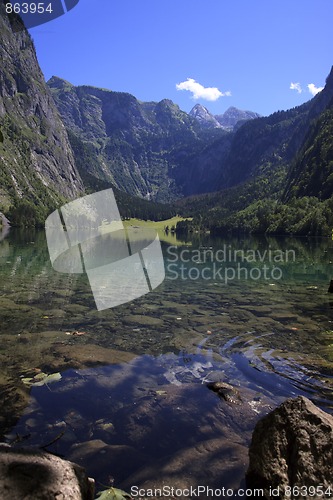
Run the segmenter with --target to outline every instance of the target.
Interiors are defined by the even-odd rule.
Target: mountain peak
[[[215,116],[216,119],[223,128],[231,130],[236,126],[238,122],[243,121],[247,121],[253,119],[258,118],[262,116],[255,112],[241,110],[233,106],[231,106],[226,110],[224,114]]]
[[[197,103],[192,109],[190,112],[190,115],[192,112],[201,111],[199,110],[204,110],[208,112],[207,108],[206,108],[202,105],[199,103]]]
[[[331,70],[329,74],[326,79],[326,87],[328,87],[333,88],[333,67],[332,65]]]
[[[193,107],[189,113],[189,115],[196,119],[200,124],[202,127],[207,128],[221,128],[221,126],[214,116],[202,105],[198,103]]]
[[[50,88],[55,89],[60,89],[58,90],[74,88],[74,86],[69,82],[61,78],[56,76],[52,76],[48,81],[47,84]]]

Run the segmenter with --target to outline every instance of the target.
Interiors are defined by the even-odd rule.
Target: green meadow
[[[186,219],[180,216],[175,216],[166,220],[158,221],[149,221],[142,220],[135,218],[131,218],[123,221],[125,228],[131,227],[138,228],[144,228],[155,229],[158,233],[160,240],[164,241],[170,244],[179,245],[185,243],[185,241],[182,241],[177,238],[175,232],[170,230],[174,229],[179,221],[188,220],[193,220],[191,219]],[[168,226],[169,230],[166,232]]]
[[[127,219],[123,221],[125,228],[130,228],[134,229],[134,235],[132,231],[131,237],[132,239],[137,237],[138,241],[142,236],[141,229],[152,229],[156,230],[161,240],[173,245],[180,245],[185,243],[185,240],[181,240],[176,237],[175,229],[176,225],[179,221],[187,220],[191,220],[179,216],[175,216],[166,220],[158,221],[150,221],[142,220],[137,218],[133,218]],[[107,222],[99,228],[101,234],[105,234],[110,231],[110,227]],[[165,229],[168,228],[168,231]]]

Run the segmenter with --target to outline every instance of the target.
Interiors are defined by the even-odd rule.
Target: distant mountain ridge
[[[193,107],[189,113],[189,115],[195,118],[199,122],[201,126],[208,129],[215,128],[221,128],[228,131],[233,131],[236,127],[236,126],[246,122],[246,121],[258,118],[262,116],[257,113],[250,111],[244,111],[239,109],[235,107],[230,107],[221,115],[212,115],[207,108],[202,105],[198,103]]]
[[[89,173],[102,180],[112,182],[116,187],[134,195],[157,201],[170,202],[191,192],[196,192],[202,173],[197,162],[198,158],[209,155],[207,148],[219,139],[223,141],[226,134],[223,130],[205,131],[195,119],[184,112],[175,104],[167,98],[159,102],[140,102],[133,95],[87,86],[76,87],[57,77],[52,77],[48,84],[63,120],[69,131],[72,145],[76,144],[76,150],[83,150],[79,143],[83,143],[87,160],[85,164]],[[211,161],[205,172],[208,190],[213,190],[218,174],[215,161]]]
[[[267,117],[259,117],[254,112],[243,112],[231,107],[223,116],[228,127],[234,124],[232,130],[226,131],[203,105],[196,105],[190,115],[182,111],[172,101],[165,99],[160,102],[139,102],[133,95],[86,86],[76,87],[54,76],[48,83],[60,113],[68,130],[72,146],[76,151],[77,162],[83,165],[81,154],[84,149],[86,158],[84,166],[90,174],[102,180],[111,182],[120,189],[134,195],[166,203],[186,196],[225,189],[246,181],[255,176],[278,176],[281,183],[290,164],[299,150],[312,120],[316,119],[328,104],[327,90],[304,104],[290,110],[277,112]]]

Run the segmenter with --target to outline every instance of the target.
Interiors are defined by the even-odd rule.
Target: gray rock
[[[246,477],[247,487],[252,488],[263,488],[265,492],[264,498],[272,498],[269,492],[269,488],[278,488],[278,494],[275,498],[285,499],[297,497],[289,494],[288,486],[296,489],[303,487],[303,492],[308,492],[304,497],[311,498],[320,498],[324,496],[318,492],[313,495],[309,494],[309,486],[316,488],[321,484],[323,489],[332,488],[333,468],[333,417],[318,408],[305,397],[299,397],[286,400],[283,404],[258,422],[254,431],[249,453],[249,466]]]
[[[86,476],[84,469],[70,462],[61,459],[53,455],[36,450],[26,449],[15,449],[1,443],[0,448],[0,484],[1,500],[11,500],[15,499],[34,500],[93,500],[94,496],[94,482]]]

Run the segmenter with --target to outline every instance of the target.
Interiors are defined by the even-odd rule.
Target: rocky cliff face
[[[70,198],[75,197],[83,191],[83,184],[76,169],[71,147],[68,140],[67,134],[38,64],[32,40],[25,29],[15,32],[14,24],[20,21],[14,17],[10,19],[5,12],[2,1],[0,7],[0,58],[1,62],[0,75],[0,207],[5,213],[13,201],[18,199],[29,200],[36,205],[51,207],[61,196]]]
[[[181,196],[195,192],[200,184],[201,165],[196,166],[196,159],[202,155],[207,156],[207,147],[226,134],[221,130],[206,132],[194,118],[182,111],[171,100],[165,99],[160,102],[139,102],[133,95],[86,86],[75,87],[62,79],[53,76],[48,83],[63,120],[70,133],[71,141],[80,162],[89,174],[108,182],[128,193],[156,201],[169,202]],[[206,164],[206,183],[208,191],[214,189],[216,177],[216,159]]]

